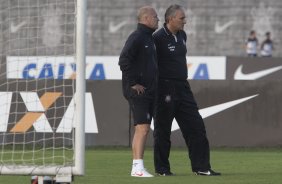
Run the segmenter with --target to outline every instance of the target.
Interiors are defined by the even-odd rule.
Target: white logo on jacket
[[[175,46],[170,43],[168,45],[168,49],[171,51],[175,51]]]

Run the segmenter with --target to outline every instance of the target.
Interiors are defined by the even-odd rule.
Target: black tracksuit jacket
[[[120,67],[122,74],[123,92],[125,97],[128,98],[131,96],[131,92],[130,87],[136,84],[142,85],[146,88],[145,92],[144,97],[153,98],[155,97],[155,93],[157,82],[157,64],[156,51],[152,36],[154,30],[144,25],[139,23],[136,30],[132,33],[130,35],[128,38],[120,55],[119,62]]]
[[[153,35],[157,50],[158,61],[159,77],[161,79],[169,79],[173,80],[186,81],[188,72],[187,70],[186,55],[187,51],[186,46],[186,38],[187,40],[186,34],[184,31],[180,31],[175,35],[171,34],[167,28],[165,24],[164,27],[163,27],[155,33]]]

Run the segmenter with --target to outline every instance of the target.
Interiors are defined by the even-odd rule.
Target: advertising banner
[[[76,67],[73,57],[54,57],[40,56],[36,57],[30,56],[23,56],[17,57],[13,56],[9,56],[7,59],[7,79],[41,79],[45,78],[50,79],[69,79],[75,77]],[[202,80],[224,80],[226,75],[226,57],[187,57],[188,77],[189,79]],[[86,59],[86,79],[91,80],[121,80],[122,74],[118,66],[119,56],[88,56]]]
[[[188,67],[190,78],[195,80],[189,80],[199,107],[199,111],[205,122],[207,133],[211,146],[282,146],[282,133],[282,64],[278,58],[242,58],[208,57],[188,57]],[[64,78],[72,78],[75,73],[75,68],[72,64],[72,58],[50,59],[53,57],[42,57],[36,63],[32,57],[10,57],[7,61],[7,73],[1,67],[2,72],[7,74],[8,79],[0,79],[7,84],[0,85],[0,115],[0,132],[9,132],[25,114],[31,111],[40,112],[43,116],[32,123],[32,129],[39,134],[68,133],[73,129],[68,118],[74,115],[74,100],[70,97],[66,97],[64,101],[58,100],[54,103],[64,103],[66,108],[55,110],[42,110],[39,103],[34,106],[25,102],[27,98],[39,99],[43,94],[39,91],[34,91],[34,86],[52,89],[54,82],[63,84],[61,88],[57,88],[51,91],[57,92],[68,91],[63,89],[65,85],[73,81]],[[129,116],[129,106],[122,94],[120,72],[117,63],[117,57],[87,57],[87,74],[88,78],[86,87],[85,120],[86,146],[130,145],[133,132],[132,120]],[[186,146],[176,121],[173,120],[171,139],[174,146]],[[148,141],[148,145],[153,145],[153,139],[152,134],[154,127],[152,122]],[[51,80],[33,81],[33,79],[49,76]],[[49,118],[48,113],[56,113],[58,118],[54,120]],[[15,80],[23,81],[16,86]],[[94,75],[96,80],[90,80]],[[22,113],[15,113],[16,109]],[[20,104],[15,108],[15,103]],[[28,86],[24,81],[28,81]],[[40,128],[44,126],[44,131]]]
[[[272,58],[268,57],[258,58],[252,58],[228,57],[228,60],[226,70],[226,79],[229,80],[282,80],[282,59],[280,58]]]

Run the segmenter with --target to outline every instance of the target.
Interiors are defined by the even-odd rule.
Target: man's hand
[[[143,86],[139,84],[135,84],[135,85],[131,87],[132,89],[136,90],[138,95],[141,94],[143,94],[144,93],[146,88]]]

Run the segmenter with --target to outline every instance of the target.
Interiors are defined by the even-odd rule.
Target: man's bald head
[[[143,17],[150,15],[154,10],[152,7],[148,6],[144,6],[142,7],[138,10],[137,17],[138,21],[143,21],[141,20],[145,18]]]
[[[138,11],[137,16],[138,22],[147,26],[153,29],[157,29],[158,28],[158,24],[159,18],[158,20],[157,14],[155,10],[155,9],[150,6],[145,6],[141,7]]]

